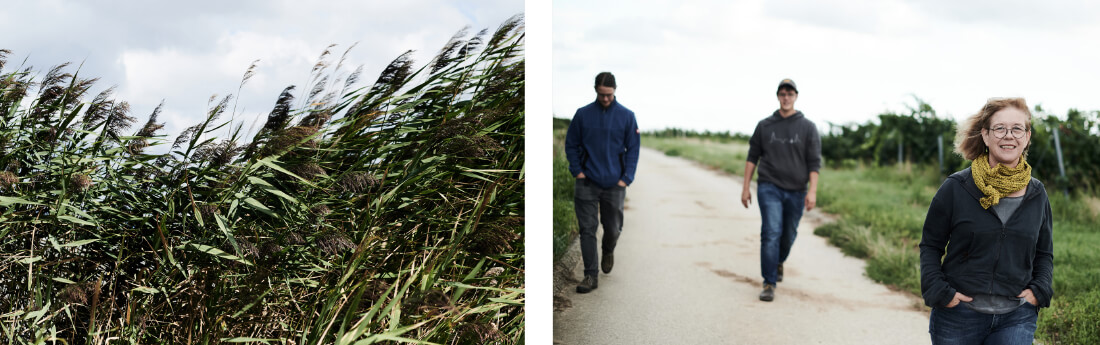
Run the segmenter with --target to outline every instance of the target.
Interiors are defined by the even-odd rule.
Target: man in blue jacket
[[[818,176],[821,164],[821,145],[816,126],[794,107],[799,92],[791,79],[783,79],[777,88],[777,96],[780,106],[772,115],[760,121],[750,139],[741,198],[743,205],[747,208],[751,202],[750,183],[755,169],[759,167],[757,193],[762,220],[761,235],[761,269],[764,280],[763,290],[759,296],[760,301],[770,301],[774,299],[776,284],[783,280],[783,266],[797,235],[797,228],[804,209],[808,211],[815,207]]]
[[[575,211],[578,222],[585,278],[576,288],[578,293],[586,293],[598,287],[598,265],[606,274],[613,268],[613,251],[622,228],[625,188],[633,182],[639,156],[640,135],[634,113],[617,102],[614,95],[616,88],[615,78],[610,72],[601,72],[595,78],[596,101],[578,109],[571,122],[565,139],[565,149],[571,174],[575,176]],[[597,258],[596,230],[599,223],[603,223],[602,258]]]

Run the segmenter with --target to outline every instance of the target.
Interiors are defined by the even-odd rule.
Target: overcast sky
[[[44,1],[5,1],[0,16],[0,48],[11,50],[4,72],[11,72],[21,65],[34,67],[41,77],[53,66],[66,62],[83,65],[79,72],[82,77],[100,77],[88,98],[115,84],[117,99],[130,102],[133,117],[138,118],[131,130],[136,131],[162,99],[166,104],[159,118],[170,141],[184,129],[199,122],[205,115],[211,95],[236,95],[238,119],[247,131],[257,116],[266,118],[282,89],[297,84],[300,99],[311,69],[325,48],[336,43],[331,53],[337,58],[356,42],[345,63],[347,74],[362,64],[361,83],[372,83],[389,62],[407,50],[414,50],[415,67],[423,66],[462,28],[470,25],[470,35],[487,27],[491,33],[509,17],[525,12],[522,0],[449,1],[445,0],[374,1],[335,0],[331,1],[185,1],[181,2],[48,0]],[[240,80],[252,61],[259,60],[254,76],[237,95]]]
[[[612,71],[618,79],[617,99],[635,112],[642,130],[671,127],[750,133],[758,121],[778,108],[775,90],[782,78],[793,78],[801,92],[795,106],[824,130],[829,123],[865,123],[885,111],[906,112],[906,105],[915,105],[913,94],[927,102],[941,115],[960,119],[978,111],[989,97],[1024,96],[1031,107],[1038,104],[1055,115],[1064,116],[1067,109],[1100,110],[1100,43],[1100,6],[1095,2],[1060,0],[1045,1],[855,0],[844,1],[780,0],[649,1],[644,7],[627,1],[600,1],[556,0],[553,5],[553,112],[556,117],[572,117],[577,108],[594,101],[593,80],[598,71]]]

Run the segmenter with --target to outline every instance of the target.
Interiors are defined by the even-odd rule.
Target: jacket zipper
[[[1001,233],[998,238],[997,245],[997,250],[994,262],[993,270],[991,272],[993,275],[990,281],[989,290],[988,294],[992,295],[993,291],[993,286],[996,280],[996,271],[999,261],[999,257],[1001,253],[1004,239],[1005,237],[1005,225],[1002,221]]]
[[[994,285],[996,278],[996,270],[999,262],[999,258],[1002,251],[1003,242],[1006,238],[1006,221],[1001,221],[995,210],[993,210],[991,206],[988,210],[1001,224],[1001,232],[997,242],[997,250],[992,271],[993,277],[991,277],[988,294],[992,295]],[[1009,217],[1007,220],[1010,221],[1016,216],[1023,207],[1028,197],[1025,185],[1025,195],[1016,209]]]

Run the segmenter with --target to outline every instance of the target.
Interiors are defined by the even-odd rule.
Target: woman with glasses
[[[1031,176],[1031,167],[1025,159],[1031,136],[1031,114],[1023,98],[993,98],[978,112],[959,125],[956,141],[956,152],[972,162],[971,166],[948,177],[931,200],[920,244],[921,286],[924,303],[932,308],[929,330],[933,344],[1032,344],[1039,308],[1048,307],[1053,296],[1052,283],[1053,256],[1051,207],[1043,184]]]

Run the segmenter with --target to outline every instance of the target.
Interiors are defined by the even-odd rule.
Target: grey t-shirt
[[[1002,197],[998,204],[992,206],[997,215],[1000,219],[1002,223],[1006,223],[1009,218],[1022,203],[1023,197]]]
[[[968,302],[963,302],[971,309],[978,312],[986,314],[1004,314],[1015,310],[1026,302],[1026,299],[1013,296],[1003,296],[984,294],[977,294],[972,297],[974,301]]]

